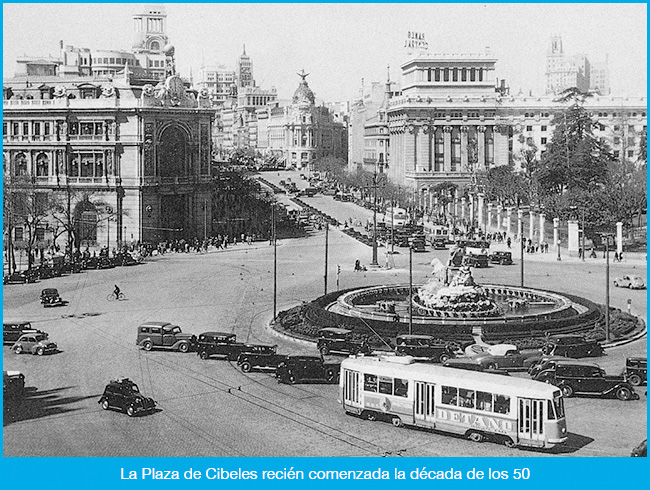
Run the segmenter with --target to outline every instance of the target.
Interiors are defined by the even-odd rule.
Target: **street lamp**
[[[523,225],[521,212],[518,218],[518,228],[520,231],[520,253],[521,257],[520,264],[520,285],[523,289],[524,285],[524,268],[525,242],[523,234]]]
[[[409,334],[412,334],[413,328],[413,270],[412,266],[413,256],[413,246],[409,244]]]

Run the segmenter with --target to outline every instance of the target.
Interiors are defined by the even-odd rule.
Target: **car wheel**
[[[441,354],[439,357],[439,362],[442,363],[443,363],[450,359],[450,356],[447,354]]]
[[[632,392],[629,388],[625,387],[619,387],[616,392],[616,397],[620,400],[625,401],[630,400],[632,396]]]
[[[134,417],[135,415],[135,410],[133,406],[128,406],[126,412],[129,417]]]
[[[573,388],[569,385],[565,385],[567,384],[561,386],[561,391],[563,395],[564,396],[568,398],[569,397],[573,396],[574,392]]]
[[[480,443],[484,441],[485,439],[485,435],[480,432],[474,431],[470,431],[467,436],[469,440],[473,442]]]
[[[495,363],[490,363],[486,365],[486,369],[493,370],[494,370],[498,369],[498,365]]]
[[[109,401],[107,400],[103,400],[101,404],[101,408],[104,410],[108,410],[110,407]]]
[[[252,367],[250,362],[243,362],[240,367],[241,371],[245,373],[247,373],[251,371]]]
[[[392,425],[395,427],[403,427],[403,422],[401,418],[397,416],[393,416],[391,419]]]
[[[178,347],[178,351],[183,353],[187,353],[189,350],[189,344],[185,343],[181,343]]]
[[[142,345],[143,349],[146,351],[151,351],[153,346],[153,343],[150,341],[145,341]]]
[[[617,281],[613,281],[615,282],[613,283],[615,287],[619,287],[619,285]]]
[[[640,386],[642,382],[641,376],[634,374],[628,377],[628,382],[634,386]]]
[[[326,346],[324,346],[320,348],[320,352],[322,356],[329,354],[329,348]]]
[[[16,354],[20,354],[24,351],[23,350],[22,346],[16,346],[14,350],[14,353]]]
[[[40,356],[42,356],[44,353],[44,349],[41,347],[40,347],[36,349],[36,354]]]
[[[209,356],[207,352],[205,351],[201,351],[199,355],[199,357],[203,360],[209,359],[208,358]]]
[[[628,286],[629,289],[633,289],[633,286],[631,282]]]

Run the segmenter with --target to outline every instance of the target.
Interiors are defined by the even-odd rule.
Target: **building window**
[[[36,240],[39,241],[44,241],[45,239],[45,228],[43,227],[37,227],[35,231]]]
[[[8,132],[8,124],[5,122],[3,122],[3,136],[7,136]]]
[[[25,122],[24,124],[23,122],[23,135],[28,135],[29,133],[29,123]]]
[[[614,126],[613,130],[616,131],[620,131],[620,126],[618,125],[614,125]]]
[[[440,68],[435,68],[435,81],[437,82],[441,81],[440,72]]]
[[[48,176],[49,160],[45,153],[40,153],[36,159],[36,175],[39,177],[44,177]]]
[[[546,125],[542,125],[541,127],[541,131],[544,132],[548,131],[547,130],[547,126]]]
[[[458,68],[453,68],[452,75],[454,83],[458,81]]]
[[[527,125],[526,127],[526,131],[533,131],[533,126],[531,125]]]
[[[547,139],[546,137],[542,137],[541,140],[541,144],[544,145],[547,143]]]
[[[461,80],[463,81],[467,81],[467,70],[466,68],[462,68],[461,75]]]
[[[445,82],[449,81],[449,68],[444,68],[443,73],[444,80]]]
[[[635,138],[633,137],[628,137],[627,142],[628,142],[628,146],[634,146],[635,142]]]
[[[619,158],[620,156],[620,151],[618,150],[614,150],[613,153],[614,158]]]
[[[49,122],[45,122],[43,126],[43,134],[46,136],[50,135],[50,131],[51,127]]]
[[[14,176],[23,176],[27,175],[27,159],[24,153],[21,152],[15,155],[14,162]]]
[[[628,127],[628,131],[630,132],[634,132],[635,130],[635,126],[633,125],[629,125]]]
[[[632,158],[634,155],[634,150],[628,150],[627,153],[628,158]]]
[[[470,81],[476,81],[476,70],[475,68],[471,68],[470,71]]]
[[[14,232],[14,240],[17,241],[22,241],[23,239],[23,227],[15,227]]]
[[[620,144],[620,137],[617,136],[613,138],[613,144],[618,145]]]

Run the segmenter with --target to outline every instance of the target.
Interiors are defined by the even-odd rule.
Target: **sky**
[[[647,4],[587,3],[566,4],[402,3],[256,3],[223,4],[215,3],[166,3],[169,41],[174,45],[177,70],[186,77],[192,72],[196,83],[201,65],[225,65],[233,70],[244,46],[253,63],[253,72],[257,85],[265,89],[276,87],[279,99],[290,99],[300,80],[296,73],[303,69],[310,74],[307,81],[318,98],[329,102],[352,100],[358,97],[362,82],[385,81],[389,64],[391,80],[400,80],[400,65],[409,59],[404,46],[408,31],[423,32],[431,53],[477,53],[489,48],[497,59],[496,78],[507,80],[512,92],[543,94],[546,52],[553,34],[561,34],[566,54],[586,54],[591,61],[602,61],[608,56],[613,95],[645,96],[647,92]],[[14,75],[16,56],[44,56],[57,54],[59,40],[76,47],[130,50],[133,30],[131,16],[142,11],[143,3],[3,4],[3,77]]]

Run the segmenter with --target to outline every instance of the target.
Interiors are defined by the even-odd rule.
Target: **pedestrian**
[[[512,248],[511,247],[511,238],[509,237],[508,236],[507,241],[506,239],[508,249]]]
[[[578,252],[579,259],[580,258],[582,258],[583,251],[581,247],[579,247]]]

